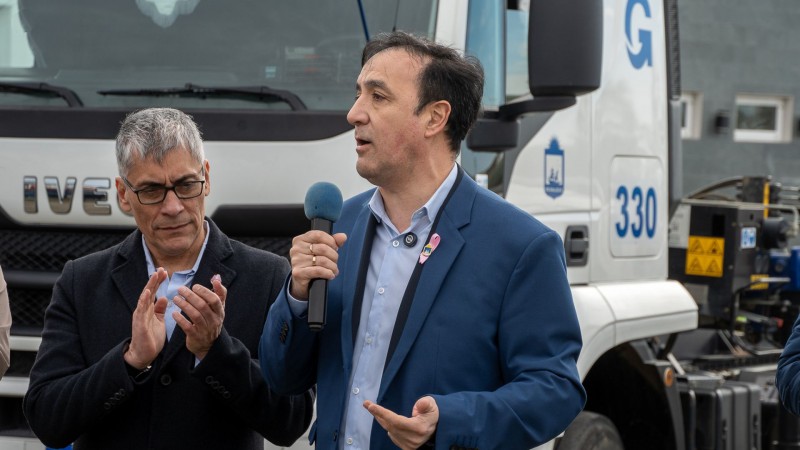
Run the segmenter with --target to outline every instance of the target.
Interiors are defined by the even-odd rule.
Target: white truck
[[[560,449],[746,449],[797,443],[789,436],[798,425],[777,406],[769,386],[780,344],[767,349],[748,347],[745,341],[760,333],[771,343],[790,329],[796,310],[769,287],[793,277],[760,266],[744,267],[768,251],[763,235],[768,229],[785,238],[783,211],[794,214],[790,228],[796,230],[796,210],[744,195],[732,200],[710,199],[711,188],[688,199],[680,199],[680,87],[677,0],[453,0],[335,1],[105,0],[0,0],[0,231],[0,264],[8,282],[13,315],[12,368],[0,382],[0,449],[41,449],[22,416],[21,405],[53,283],[67,260],[113,245],[129,233],[135,223],[116,204],[113,179],[117,175],[112,142],[122,117],[134,108],[169,105],[189,112],[200,124],[212,169],[213,193],[207,200],[207,214],[231,237],[285,255],[292,236],[309,228],[301,208],[307,187],[321,179],[339,185],[346,198],[369,187],[355,172],[354,135],[344,116],[352,103],[363,43],[373,34],[398,28],[428,36],[478,57],[486,68],[485,114],[464,144],[459,161],[471,176],[559,232],[564,240],[570,281],[585,343],[578,362],[589,397],[586,409],[562,437],[542,447]],[[760,302],[779,301],[785,325],[769,331],[758,310],[746,311],[754,279],[768,286]],[[766,264],[788,266],[797,257],[783,250]],[[742,221],[722,219],[708,208],[738,213]],[[740,181],[739,186],[770,187],[770,179]],[[732,262],[712,250],[723,246]]]

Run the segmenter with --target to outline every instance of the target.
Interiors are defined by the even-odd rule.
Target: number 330
[[[628,232],[635,238],[639,238],[644,230],[648,238],[654,238],[656,227],[657,201],[655,191],[652,187],[647,189],[644,195],[641,186],[634,186],[629,195],[628,187],[624,186],[619,186],[616,194],[616,198],[621,201],[620,209],[621,221],[615,222],[616,230],[619,237],[623,238],[627,236]],[[633,209],[633,214],[629,213],[629,201]]]

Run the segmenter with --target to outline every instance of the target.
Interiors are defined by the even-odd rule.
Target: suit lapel
[[[469,223],[469,217],[475,197],[477,186],[468,176],[464,176],[453,196],[447,204],[435,232],[442,238],[439,245],[424,264],[408,317],[397,345],[386,366],[381,382],[381,386],[377,400],[380,402],[388,387],[398,372],[415,341],[435,300],[440,292],[446,277],[465,243],[460,228]]]
[[[147,282],[148,278],[146,263],[142,243],[142,234],[137,230],[127,237],[121,244],[117,254],[117,262],[111,272],[111,277],[119,292],[120,296],[124,301],[131,313],[135,310],[139,297]]]

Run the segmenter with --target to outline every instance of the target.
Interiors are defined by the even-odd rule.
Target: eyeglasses
[[[200,196],[203,192],[205,180],[194,180],[184,181],[169,187],[161,185],[155,185],[136,190],[132,185],[125,177],[120,177],[123,181],[137,197],[140,203],[144,205],[152,205],[162,203],[165,199],[168,191],[173,191],[178,199],[190,199]],[[204,167],[201,171],[201,175],[204,175]]]

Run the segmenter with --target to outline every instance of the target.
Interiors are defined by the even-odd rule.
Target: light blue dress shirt
[[[210,231],[207,221],[204,221],[204,228],[206,232],[205,239],[199,254],[192,268],[184,271],[174,272],[171,277],[168,273],[167,279],[159,285],[156,294],[156,298],[166,297],[168,301],[168,305],[165,314],[166,336],[169,341],[176,325],[172,312],[176,311],[180,312],[180,309],[174,304],[173,299],[178,293],[179,286],[186,286],[190,288],[207,245]],[[147,246],[143,234],[142,239],[147,265],[148,275],[152,275],[156,270],[152,257]]]

